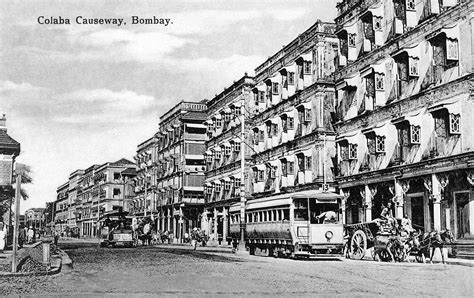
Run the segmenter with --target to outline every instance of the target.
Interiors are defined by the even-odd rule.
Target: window
[[[265,91],[259,91],[259,101],[260,103],[264,103],[265,101]]]
[[[236,189],[240,189],[241,185],[241,179],[239,178],[235,178],[234,183],[235,190]]]
[[[257,181],[260,182],[264,180],[264,171],[262,170],[258,170],[258,177]]]
[[[406,0],[406,10],[413,11],[415,11],[416,10],[415,1],[416,0]]]
[[[384,89],[384,74],[382,73],[375,73],[375,90],[379,91],[383,91]]]
[[[353,34],[348,34],[348,46],[351,47],[356,47],[356,35],[355,33]]]
[[[288,85],[294,85],[295,83],[295,73],[293,72],[288,72]]]
[[[385,151],[385,136],[376,136],[375,139],[375,153],[384,153]]]
[[[229,156],[230,156],[231,152],[231,147],[229,146],[224,146],[224,155]]]
[[[287,169],[288,169],[287,166],[287,162],[283,160],[281,161],[282,171],[282,176],[286,177],[288,172]]]
[[[287,122],[288,122],[287,124],[288,130],[293,130],[294,128],[294,118],[290,117],[288,117]]]
[[[419,75],[419,58],[417,57],[413,57],[409,56],[408,64],[409,66],[409,76],[414,77],[418,77]]]
[[[279,84],[277,82],[273,82],[272,85],[272,92],[274,95],[278,95],[279,93]]]
[[[230,191],[231,187],[231,181],[225,181],[224,184],[224,190],[226,191]]]
[[[357,158],[357,144],[354,144],[350,143],[348,147],[348,159],[352,160],[356,160]]]
[[[300,172],[305,170],[305,162],[304,164],[305,159],[303,154],[299,154],[297,155],[298,163],[298,167]]]
[[[460,114],[449,114],[449,130],[450,134],[459,134],[461,133],[460,128]]]
[[[349,147],[347,141],[340,143],[340,152],[341,160],[348,160],[349,158]]]
[[[275,136],[278,136],[278,125],[275,123],[273,123],[271,124],[272,128],[272,132],[273,134],[271,135]]]
[[[382,31],[382,17],[380,17],[374,16],[373,19],[373,24],[374,30],[378,31]]]
[[[224,121],[227,122],[231,120],[231,114],[226,112],[223,114]]]
[[[269,178],[271,179],[275,179],[276,177],[276,167],[271,166],[269,170]]]
[[[312,120],[312,116],[311,109],[305,109],[304,117],[304,121],[306,122],[310,122]]]
[[[304,61],[304,74],[311,74],[311,61]]]
[[[259,132],[259,141],[262,142],[264,141],[264,132],[265,131],[261,130]]]
[[[215,158],[217,162],[220,162],[221,156],[222,158],[221,151],[215,151]]]
[[[286,116],[282,116],[281,118],[282,124],[282,129],[284,133],[286,133],[288,129],[287,122],[287,118]]]
[[[421,129],[420,126],[411,125],[410,128],[410,144],[420,144],[420,133]]]
[[[236,117],[241,116],[241,108],[239,107],[234,107],[234,116]]]
[[[216,128],[220,128],[222,125],[222,120],[220,119],[216,119],[216,123],[215,121],[216,125]]]
[[[290,161],[287,163],[288,167],[288,175],[293,175],[294,173],[294,162]]]
[[[234,145],[234,152],[240,152],[241,148],[241,146],[240,142],[234,142],[233,147]]]
[[[214,188],[216,193],[220,193],[221,191],[221,184],[215,184]]]
[[[312,169],[312,157],[310,156],[306,156],[305,159],[305,170],[309,171],[310,170]]]
[[[458,40],[456,39],[446,38],[446,56],[447,60],[456,61],[459,59],[458,54]]]

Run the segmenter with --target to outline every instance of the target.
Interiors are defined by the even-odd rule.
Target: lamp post
[[[246,220],[245,213],[246,202],[245,193],[245,132],[245,98],[248,91],[244,91],[244,94],[241,99],[241,144],[241,177],[240,182],[241,180],[240,191],[240,239],[238,249],[238,254],[248,254],[246,250],[245,241]]]

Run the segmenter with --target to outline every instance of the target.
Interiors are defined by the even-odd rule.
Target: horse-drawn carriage
[[[440,248],[441,251],[445,245],[449,245],[454,242],[454,238],[451,232],[447,230],[439,232],[435,231],[424,233],[404,229],[401,225],[401,219],[395,219],[387,220],[378,219],[369,222],[345,225],[346,236],[348,240],[346,248],[351,258],[356,259],[363,259],[368,249],[373,248],[372,253],[373,260],[386,261],[397,261],[401,262],[407,260],[409,255],[414,255],[417,262],[424,262],[427,255],[432,261],[435,248]],[[443,262],[444,264],[444,256],[441,252]]]
[[[348,238],[348,249],[351,257],[355,259],[363,259],[368,249],[373,248],[372,253],[373,260],[390,261],[403,261],[407,258],[411,242],[413,236],[404,231],[400,231],[399,227],[401,223],[401,219],[387,220],[376,219],[375,221],[345,225],[345,231]]]
[[[135,233],[132,228],[132,217],[128,216],[128,212],[111,212],[104,215],[99,219],[100,229],[100,235],[99,233],[101,247],[105,247],[109,246],[113,247],[120,246],[127,246],[131,247],[136,246],[136,238]]]

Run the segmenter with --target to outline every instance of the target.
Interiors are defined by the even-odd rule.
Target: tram
[[[328,193],[313,190],[283,194],[262,198],[247,201],[245,211],[246,220],[245,241],[250,254],[255,254],[256,247],[267,252],[271,256],[280,257],[284,256],[291,257],[341,257],[343,249],[343,229],[341,203],[342,196],[332,193]],[[236,203],[230,206],[230,235],[235,246],[240,240],[240,203]]]

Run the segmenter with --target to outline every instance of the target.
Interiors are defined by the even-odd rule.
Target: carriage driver
[[[320,219],[323,218],[322,222],[325,223],[325,222],[329,222],[333,223],[337,222],[337,216],[335,212],[330,210],[328,211],[322,212],[321,214],[315,217],[318,221],[319,223],[320,221]]]

